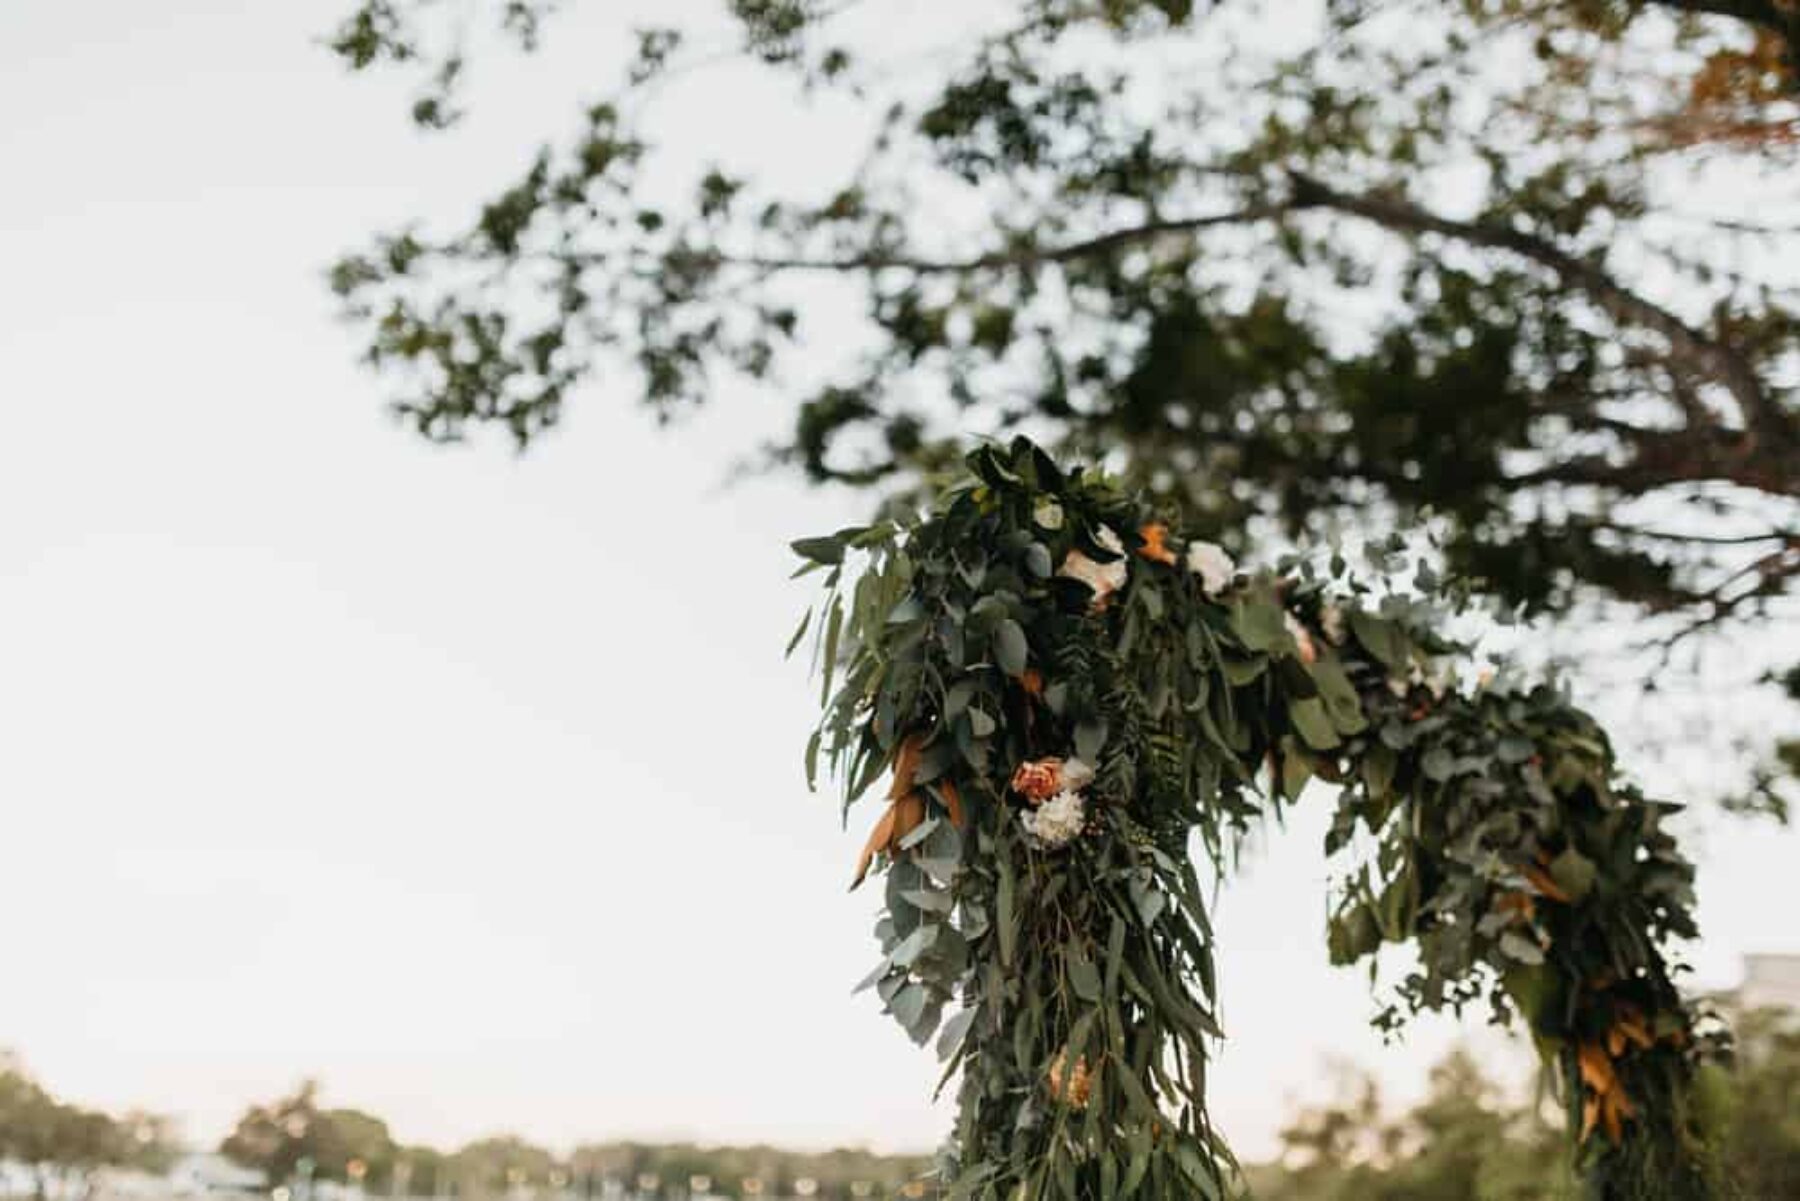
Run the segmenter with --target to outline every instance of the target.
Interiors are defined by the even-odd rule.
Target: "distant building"
[[[1744,1008],[1782,1007],[1800,1011],[1800,954],[1753,954],[1744,956],[1744,980],[1737,993],[1737,1001]]]
[[[262,1172],[240,1166],[222,1155],[214,1153],[194,1153],[180,1157],[168,1172],[168,1192],[178,1197],[191,1198],[212,1198],[218,1201],[267,1196],[268,1190]]]

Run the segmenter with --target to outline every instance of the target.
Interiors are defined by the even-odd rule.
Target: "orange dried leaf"
[[[876,853],[887,848],[893,842],[897,804],[890,804],[874,827],[859,856],[855,874],[851,887],[852,892],[862,883],[871,867]]]
[[[1612,1063],[1604,1048],[1594,1043],[1583,1043],[1578,1052],[1578,1062],[1580,1074],[1584,1083],[1598,1094],[1605,1095],[1617,1089],[1618,1083],[1612,1067]]]
[[[898,850],[899,843],[926,819],[926,807],[923,793],[914,791],[894,802],[895,822],[889,844],[884,848],[891,854]]]
[[[966,828],[965,812],[961,802],[959,793],[953,782],[946,778],[938,786],[941,799],[953,824],[960,828]]]
[[[1521,870],[1523,875],[1545,898],[1564,904],[1570,903],[1572,899],[1543,868],[1533,866],[1529,866]]]
[[[1649,1049],[1654,1045],[1655,1039],[1645,1021],[1642,1011],[1635,1004],[1625,1003],[1620,1006],[1618,1017],[1615,1022],[1614,1031],[1624,1039],[1642,1049]]]
[[[1610,1094],[1601,1099],[1600,1106],[1602,1124],[1606,1130],[1609,1141],[1616,1145],[1622,1141],[1622,1119],[1628,1111],[1628,1104],[1621,1094]]]
[[[903,740],[896,752],[893,767],[893,776],[888,793],[889,800],[898,799],[912,791],[919,761],[922,755],[924,738],[922,734],[911,734]]]
[[[1535,917],[1535,900],[1530,894],[1523,891],[1512,890],[1502,893],[1496,902],[1495,907],[1499,912],[1510,912],[1518,914],[1529,920]]]

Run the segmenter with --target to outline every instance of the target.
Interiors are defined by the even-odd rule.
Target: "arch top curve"
[[[1419,961],[1379,1020],[1483,1001],[1526,1026],[1567,1106],[1570,1150],[1595,1198],[1711,1197],[1706,1125],[1694,1083],[1716,1040],[1674,983],[1670,947],[1693,934],[1693,871],[1662,824],[1673,806],[1650,800],[1621,776],[1606,732],[1560,690],[1501,677],[1458,686],[1450,669],[1467,652],[1445,633],[1458,593],[1421,572],[1406,591],[1375,592],[1333,567],[1243,573],[1219,545],[1186,536],[1102,475],[1067,469],[1024,439],[976,450],[926,513],[794,544],[825,582],[815,649],[826,706],[807,752],[809,782],[823,759],[843,781],[846,810],[887,774],[886,798],[856,869],[857,884],[878,868],[885,891],[880,962],[865,982],[917,1042],[936,1041],[948,1081],[960,1073],[957,1122],[940,1164],[952,1197],[984,1198],[1223,1198],[1235,1190],[1235,1164],[1205,1105],[1206,1058],[1216,1038],[1214,945],[1194,849],[1221,865],[1233,837],[1319,779],[1337,792],[1327,851],[1356,858],[1328,925],[1331,960],[1353,963],[1392,941],[1416,944]]]

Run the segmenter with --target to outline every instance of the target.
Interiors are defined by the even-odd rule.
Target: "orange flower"
[[[1078,1059],[1071,1070],[1066,1067],[1066,1049],[1058,1052],[1046,1073],[1048,1089],[1053,1100],[1061,1101],[1065,1099],[1064,1078],[1067,1073],[1067,1102],[1073,1109],[1084,1109],[1090,1102],[1093,1084],[1093,1075],[1084,1056]]]
[[[1063,761],[1057,757],[1021,763],[1014,772],[1010,787],[1035,805],[1056,795],[1063,787]]]
[[[1147,559],[1173,566],[1177,560],[1176,553],[1165,544],[1169,528],[1164,524],[1159,522],[1144,525],[1139,532],[1142,543],[1137,552]]]
[[[1037,668],[1028,667],[1019,678],[1020,685],[1027,694],[1034,697],[1042,694],[1044,687],[1044,681],[1041,673]]]

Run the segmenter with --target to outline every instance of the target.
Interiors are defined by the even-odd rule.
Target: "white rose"
[[[1104,564],[1097,562],[1077,549],[1071,549],[1058,572],[1059,576],[1075,579],[1088,586],[1094,594],[1093,604],[1096,609],[1103,607],[1112,594],[1124,586],[1127,580],[1128,564],[1123,555],[1123,543],[1115,531],[1103,526],[1096,535],[1096,540],[1102,547],[1122,557]]]
[[[1235,574],[1236,564],[1229,554],[1217,544],[1197,540],[1189,545],[1186,557],[1186,564],[1189,570],[1200,576],[1203,589],[1209,595],[1217,595],[1230,585]]]
[[[1085,820],[1083,800],[1079,794],[1066,788],[1036,809],[1021,813],[1021,821],[1028,833],[1047,847],[1059,847],[1067,844],[1081,833]]]

